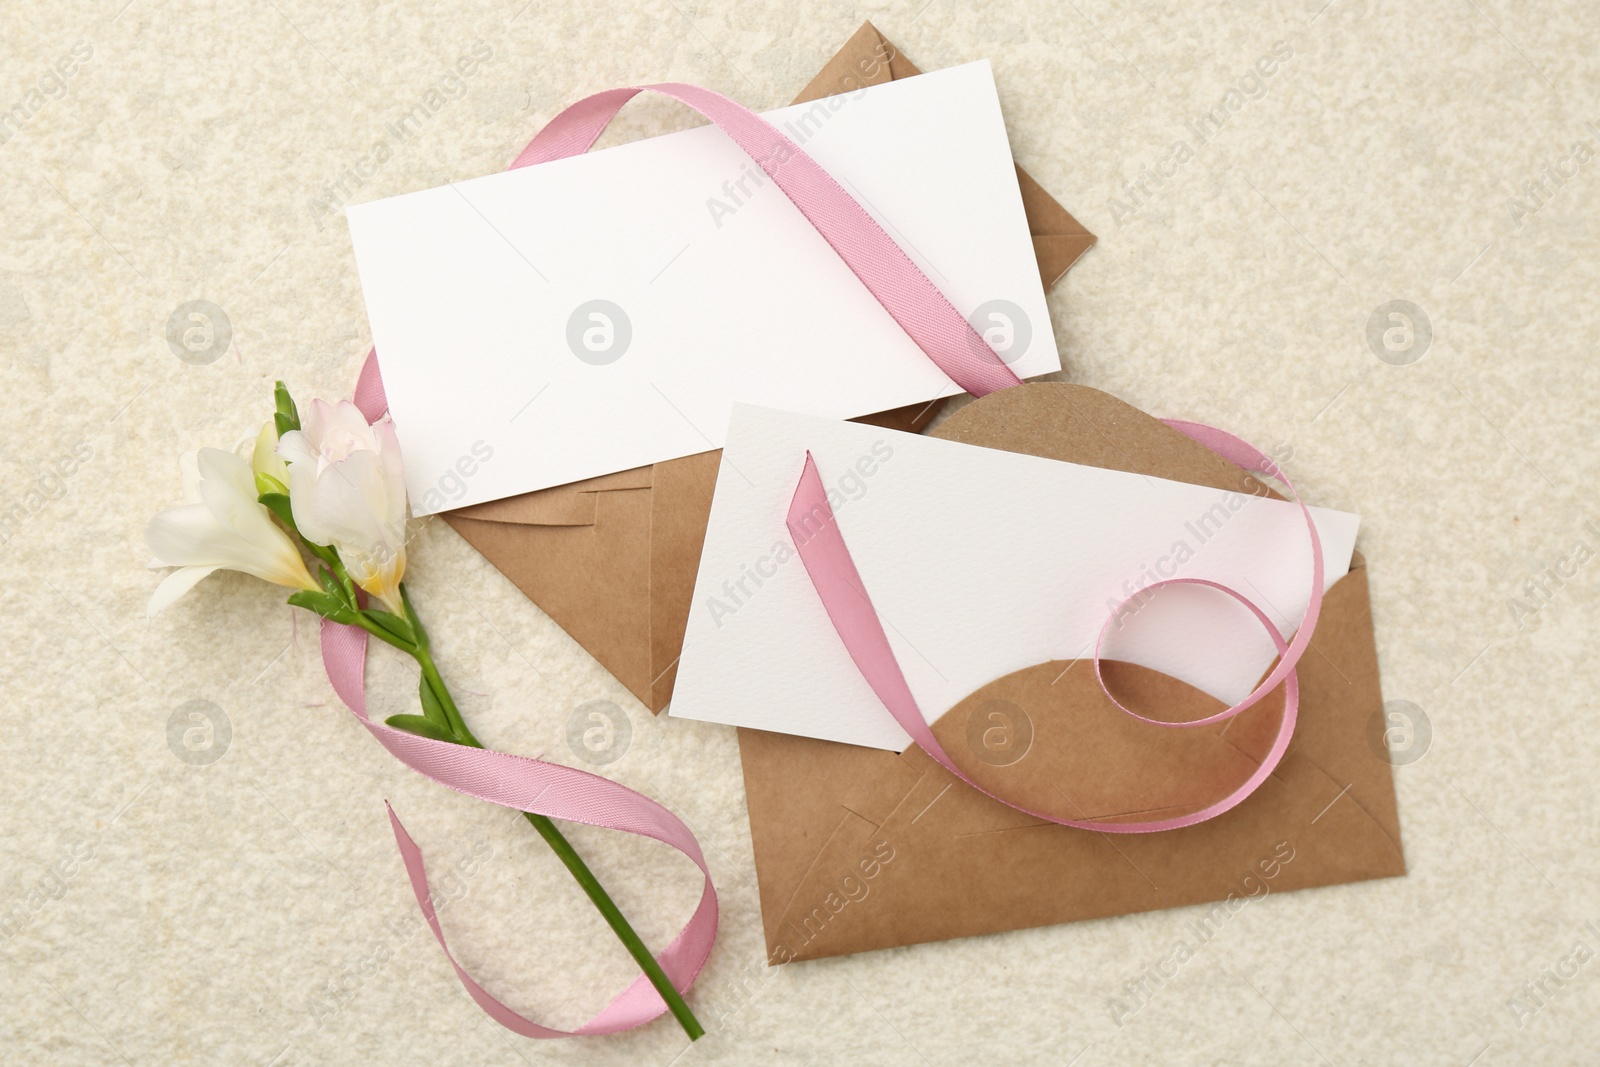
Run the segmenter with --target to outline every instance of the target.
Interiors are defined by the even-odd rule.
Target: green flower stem
[[[704,1030],[659,963],[579,854],[549,817],[525,811],[524,816],[561,860],[647,976],[685,1032],[693,1041],[704,1035]],[[414,652],[424,677],[444,707],[459,744],[479,748],[483,747],[466,726],[459,711],[441,678],[424,639]]]
[[[650,981],[690,1039],[695,1041],[704,1034],[703,1028],[658,962],[577,851],[549,818],[535,813],[523,812],[524,816],[568,869]],[[455,743],[480,749],[484,747],[467,727],[432,658],[429,641],[402,585],[401,592],[406,618],[414,631],[416,643],[406,642],[374,622],[362,612],[354,613],[354,622],[368,633],[411,655],[419,664],[423,678],[443,709]],[[340,566],[339,577],[345,577]]]

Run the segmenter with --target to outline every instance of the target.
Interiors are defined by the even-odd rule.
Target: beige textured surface
[[[1573,946],[1600,949],[1595,639],[1600,562],[1586,562],[1518,620],[1512,602],[1599,520],[1595,445],[1600,56],[1584,6],[1507,0],[1356,0],[1167,4],[745,2],[348,4],[66,1],[0,13],[0,158],[1,507],[20,506],[0,545],[7,706],[0,738],[0,1058],[9,1063],[1064,1063],[1583,1063],[1600,1033],[1600,963]],[[224,575],[150,625],[142,523],[177,497],[176,452],[236,440],[260,422],[275,375],[304,395],[346,393],[369,341],[346,229],[330,196],[376,197],[497,170],[561,102],[616,83],[698,81],[765,108],[784,102],[866,17],[927,68],[992,57],[1018,158],[1102,239],[1051,299],[1068,374],[1155,412],[1218,422],[1292,454],[1289,467],[1315,502],[1363,512],[1386,696],[1418,705],[1432,723],[1431,747],[1396,772],[1410,877],[1256,901],[1169,979],[1153,978],[1194,916],[1181,910],[765,970],[733,732],[696,722],[656,721],[440,523],[419,532],[412,584],[470,720],[489,744],[569,761],[568,714],[586,700],[614,700],[632,721],[631,749],[603,770],[682,811],[707,845],[725,906],[722,938],[693,1000],[712,1033],[692,1050],[669,1022],[614,1039],[541,1045],[507,1036],[469,1004],[417,922],[380,804],[391,798],[439,869],[461,861],[445,920],[463,959],[502,997],[550,1022],[573,1025],[628,980],[629,967],[563,872],[512,816],[435,788],[395,764],[332,702],[305,625],[272,589]],[[573,835],[656,944],[690,911],[698,879],[666,849],[581,831]],[[1366,340],[1368,316],[1392,298],[1416,302],[1432,320],[1432,346],[1409,367],[1380,362]],[[195,298],[225,308],[233,344],[208,365],[180,362],[166,341],[169,315]],[[183,762],[169,745],[168,718],[194,699],[215,704],[232,733],[215,763]],[[388,132],[479,39],[493,51],[464,89],[402,139]],[[1204,144],[1186,125],[1219,104],[1279,42],[1292,51]],[[378,697],[397,709],[409,698],[406,664],[379,656]],[[626,113],[624,138],[687,122],[653,101]]]

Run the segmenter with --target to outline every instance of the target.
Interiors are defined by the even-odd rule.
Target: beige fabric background
[[[1600,1008],[1600,951],[1595,640],[1600,561],[1548,577],[1597,519],[1595,444],[1600,55],[1585,5],[1501,0],[1241,0],[1228,4],[783,0],[365,3],[66,0],[0,14],[0,284],[0,507],[13,509],[1,546],[6,703],[0,739],[0,1060],[21,1064],[595,1063],[1592,1063]],[[567,740],[568,716],[585,701],[613,700],[632,725],[628,751],[602,770],[678,809],[706,843],[725,907],[721,939],[692,999],[711,1034],[692,1049],[670,1022],[612,1039],[540,1044],[508,1036],[470,1004],[419,923],[382,811],[392,799],[440,872],[454,864],[445,921],[463,960],[510,1003],[551,1023],[574,1025],[628,981],[629,964],[560,867],[512,815],[448,793],[397,766],[332,699],[305,619],[259,582],[221,575],[151,624],[143,522],[178,499],[177,452],[254,432],[278,375],[302,396],[346,394],[369,340],[340,199],[370,199],[498,170],[562,102],[614,84],[673,79],[704,83],[761,108],[784,103],[866,17],[927,68],[992,58],[1017,157],[1102,239],[1051,298],[1067,379],[1107,389],[1152,412],[1217,422],[1278,449],[1312,501],[1363,513],[1386,695],[1428,719],[1396,770],[1409,877],[1255,901],[1171,978],[1154,977],[1194,914],[1152,914],[766,970],[734,735],[713,725],[655,719],[441,523],[424,526],[413,548],[414,590],[469,719],[489,744],[589,766]],[[655,944],[688,915],[699,879],[667,849],[579,829],[573,835]],[[1368,317],[1388,300],[1413,301],[1431,321],[1431,344],[1408,366],[1379,360],[1367,339]],[[168,341],[169,319],[191,299],[224,309],[232,340],[209,364],[180,361]],[[492,52],[458,94],[403,138],[389,132],[479,40]],[[412,696],[407,664],[384,655],[372,669],[381,706],[398,711]],[[621,138],[687,125],[669,106],[647,101],[626,112]],[[1203,144],[1186,126],[1243,86],[1222,128]],[[1259,83],[1247,76],[1278,41],[1293,54]],[[1545,582],[1535,611],[1514,606],[1530,578]]]

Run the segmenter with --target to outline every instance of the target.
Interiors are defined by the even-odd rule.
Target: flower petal
[[[221,567],[186,566],[178,568],[167,575],[158,586],[152,595],[147,608],[147,619],[152,619],[185,594],[202,580]]]
[[[392,522],[402,525],[408,512],[408,502],[402,455],[393,420],[385,414],[377,423],[373,424],[373,429],[386,478],[386,486],[389,497],[389,511],[387,517]]]
[[[191,504],[167,510],[153,517],[146,529],[147,543],[155,557],[164,566],[227,565],[229,561],[239,556],[241,542],[237,537],[217,523],[209,508],[203,504]]]
[[[199,491],[203,502],[164,511],[153,518],[145,532],[154,555],[165,564],[190,567],[224,567],[244,572],[274,583],[302,589],[316,589],[296,546],[256,498],[253,470],[239,455],[216,449],[202,449],[195,458],[200,475]]]
[[[194,451],[188,451],[181,454],[179,458],[180,474],[184,500],[191,503],[198,502],[200,498],[200,485],[201,477],[198,466],[198,453]]]
[[[275,422],[269,419],[263,425],[254,443],[251,454],[251,466],[254,473],[271,477],[282,485],[287,485],[287,468],[285,462],[277,453],[278,439]]]
[[[275,453],[291,467],[296,463],[304,463],[316,467],[317,453],[303,430],[291,430],[280,438]]]

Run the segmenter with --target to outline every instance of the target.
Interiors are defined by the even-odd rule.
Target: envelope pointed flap
[[[1030,228],[1030,233],[1035,236],[1087,239],[1088,244],[1093,244],[1097,239],[1086,227],[1072,216],[1046,189],[1021,166],[1017,166],[1019,186]]]
[[[1268,487],[1195,441],[1111,395],[1080,385],[1040,382],[998,392],[964,407],[931,432],[931,436],[1243,492],[1261,492]],[[1363,730],[1367,716],[1380,712],[1382,700],[1364,561],[1356,557],[1348,574],[1328,590],[1312,648],[1297,666],[1305,704],[1340,708],[1342,716],[1301,716],[1291,748],[1347,783],[1395,843],[1400,840],[1390,763],[1377,757]]]
[[[650,632],[651,696],[644,702],[654,711],[659,711],[670,699],[691,605],[695,574],[706,533],[721,454],[716,450],[655,464],[655,485],[651,493],[650,564]]]
[[[861,26],[792,102],[802,103],[888,81],[915,76],[922,72],[869,21]],[[1049,290],[1098,239],[1019,165],[1015,169],[1044,289]]]
[[[449,514],[477,520],[534,525],[568,526],[591,525],[595,520],[595,494],[610,491],[649,489],[652,485],[653,467],[646,466],[458,509]]]
[[[1028,220],[1043,285],[1047,290],[1053,287],[1086,251],[1098,240],[1019,164],[1016,169],[1025,212]]]
[[[794,99],[793,103],[803,103],[891,80],[902,75],[892,70],[890,58],[898,53],[870,22],[865,22]],[[912,66],[908,74],[920,73]]]
[[[876,34],[881,42],[888,58],[892,79],[898,79],[916,76],[922,73],[921,69],[911,62],[902,52],[868,21],[863,26]]]
[[[1398,851],[1401,839],[1392,765],[1381,753],[1387,752],[1383,734],[1386,729],[1366,564],[1357,556],[1349,573],[1326,592],[1322,616],[1312,638],[1312,648],[1296,668],[1307,697],[1326,694],[1328,699],[1357,710],[1366,729],[1356,729],[1353,719],[1303,716],[1289,751],[1307,758],[1341,786],[1349,784],[1349,794],[1386,833]]]
[[[652,673],[650,661],[650,490],[589,492],[594,510],[592,525],[545,525],[481,519],[456,512],[444,513],[446,521],[642,701],[649,702]]]

